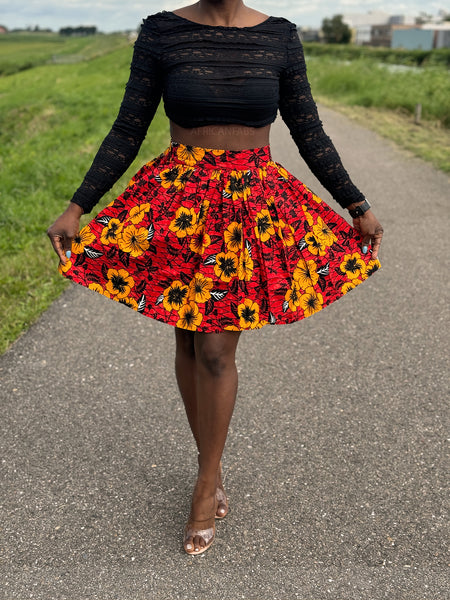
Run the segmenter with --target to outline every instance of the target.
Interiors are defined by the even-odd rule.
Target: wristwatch
[[[366,198],[364,201],[361,205],[357,206],[353,209],[349,209],[349,213],[352,218],[355,218],[363,216],[366,211],[370,209],[370,205]]]

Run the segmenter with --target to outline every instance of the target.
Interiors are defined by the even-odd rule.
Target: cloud
[[[13,0],[0,0],[1,23],[11,28],[38,24],[42,27],[50,27],[57,30],[64,25],[95,24],[101,31],[110,31],[136,28],[145,16],[161,10],[172,10],[188,4],[193,0],[99,0]],[[439,0],[426,3],[416,0],[405,0],[397,5],[385,0],[334,0],[249,0],[245,2],[251,7],[271,15],[284,16],[300,25],[319,26],[323,18],[346,13],[365,13],[371,10],[378,10],[393,14],[418,14],[423,10],[436,12],[442,5]]]

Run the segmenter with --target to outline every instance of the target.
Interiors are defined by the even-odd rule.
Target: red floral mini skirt
[[[209,149],[172,142],[164,152],[143,166],[133,178],[124,192],[82,229],[73,241],[71,260],[59,267],[62,274],[88,288],[150,317],[183,329],[202,332],[256,329],[268,324],[287,324],[312,315],[353,289],[379,268],[379,261],[361,253],[361,235],[301,182],[271,158],[270,145],[240,151]]]

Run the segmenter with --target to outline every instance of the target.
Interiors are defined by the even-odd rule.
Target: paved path
[[[226,451],[225,474],[232,510],[225,521],[219,523],[217,541],[209,552],[198,558],[186,557],[181,546],[181,532],[188,510],[196,459],[172,373],[174,340],[172,328],[150,320],[77,286],[72,286],[0,360],[3,501],[1,527],[3,561],[1,599],[130,600],[382,600],[443,600],[449,589],[446,574],[444,453],[448,358],[448,178],[338,114],[321,109],[327,131],[338,145],[347,168],[374,205],[387,230],[382,253],[383,271],[333,306],[302,323],[243,334],[237,356],[241,376],[238,400]],[[320,193],[320,188],[303,165],[283,123],[274,124],[272,155]]]

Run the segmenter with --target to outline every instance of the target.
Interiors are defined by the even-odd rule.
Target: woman
[[[295,25],[284,18],[268,16],[245,6],[242,0],[202,0],[173,12],[162,11],[145,19],[134,50],[131,73],[117,120],[102,144],[82,184],[65,211],[47,231],[60,261],[60,271],[69,278],[151,317],[174,325],[176,341],[176,376],[198,452],[199,470],[192,498],[191,511],[184,533],[184,548],[188,554],[200,554],[213,544],[216,518],[222,518],[228,513],[228,502],[221,480],[221,460],[237,391],[235,353],[241,331],[271,324],[291,323],[313,314],[367,278],[379,265],[377,257],[383,231],[361,192],[351,182],[330,139],[324,134],[308,84],[302,48]],[[269,131],[278,109],[308,166],[341,205],[352,212],[354,229],[270,156]],[[160,155],[142,167],[121,195],[78,233],[80,215],[89,211],[130,165],[136,155],[162,96],[170,123],[171,145]]]

